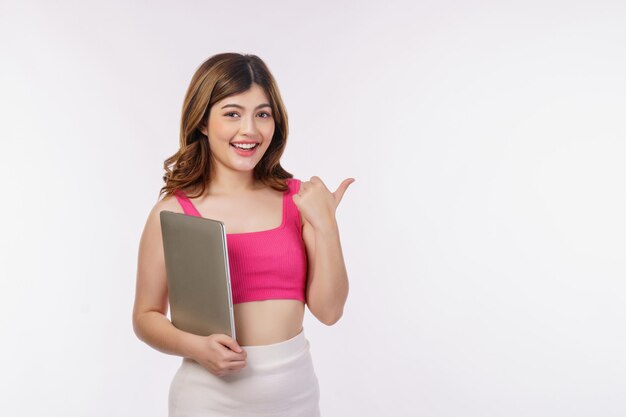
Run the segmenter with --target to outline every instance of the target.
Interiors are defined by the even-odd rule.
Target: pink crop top
[[[277,228],[257,232],[235,233],[226,233],[226,239],[230,269],[233,304],[270,299],[296,299],[305,302],[305,295],[307,260],[305,246],[302,236],[302,227],[298,209],[291,197],[298,192],[301,180],[291,178],[287,180],[289,189],[283,193],[282,224]],[[191,201],[182,191],[178,190],[174,194],[186,214],[202,217]]]

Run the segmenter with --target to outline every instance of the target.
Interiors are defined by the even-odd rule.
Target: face
[[[252,171],[269,147],[274,132],[275,124],[269,100],[262,87],[253,83],[250,89],[240,94],[230,96],[214,104],[210,109],[207,128],[200,129],[208,138],[214,164],[218,170],[222,168],[239,171]]]

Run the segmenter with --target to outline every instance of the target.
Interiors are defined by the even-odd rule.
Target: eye
[[[230,117],[232,115],[237,115],[237,113],[235,112],[229,112],[225,114],[225,116]]]
[[[262,115],[266,115],[261,118],[270,118],[272,117],[270,113],[266,112],[262,112],[258,114]]]

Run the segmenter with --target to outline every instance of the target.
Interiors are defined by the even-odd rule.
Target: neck
[[[255,179],[252,171],[240,171],[230,170],[224,167],[215,167],[215,170],[208,187],[210,194],[217,195],[235,195],[244,193],[258,189],[258,185]]]

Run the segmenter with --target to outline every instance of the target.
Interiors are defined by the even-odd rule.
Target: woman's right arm
[[[167,354],[176,355],[193,359],[213,373],[220,376],[239,371],[244,367],[247,354],[238,344],[236,340],[225,334],[215,334],[208,336],[199,336],[177,329],[166,316],[168,307],[168,290],[160,221],[160,211],[166,209],[176,211],[166,205],[171,203],[164,199],[156,204],[149,215],[140,240],[138,258],[136,289],[132,320],[134,331],[138,338],[155,349]]]

